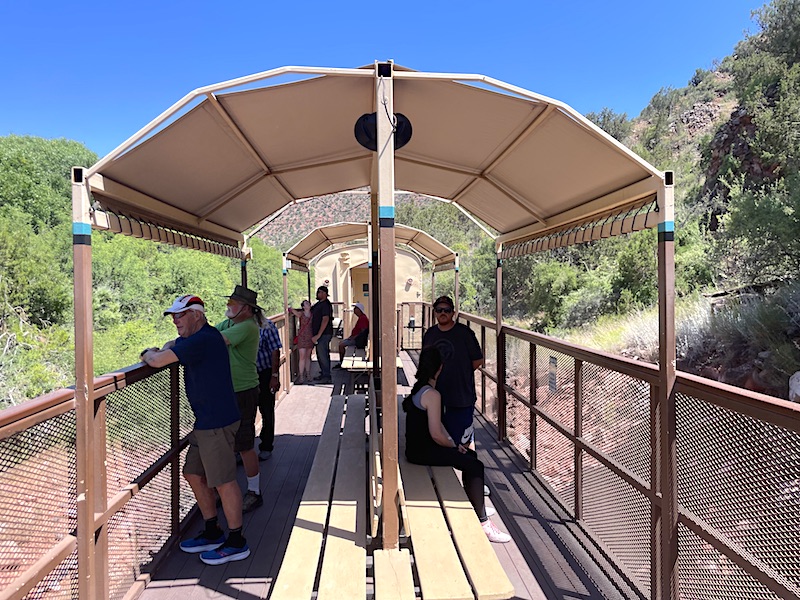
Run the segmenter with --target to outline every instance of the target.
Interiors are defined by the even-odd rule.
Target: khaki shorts
[[[182,473],[204,476],[208,487],[215,488],[236,479],[236,462],[234,450],[234,439],[240,423],[237,421],[223,428],[207,430],[194,430],[188,435],[189,447]]]
[[[234,448],[236,452],[241,452],[254,449],[255,437],[255,420],[258,403],[259,387],[256,387],[236,393],[237,401],[241,418],[239,429],[236,433]]]

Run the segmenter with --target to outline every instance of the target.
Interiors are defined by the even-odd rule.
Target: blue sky
[[[746,33],[758,30],[750,14],[765,3],[745,0],[594,1],[397,2],[315,2],[153,0],[88,2],[4,0],[0,5],[0,133],[76,139],[103,156],[192,90],[199,87],[286,65],[355,67],[386,59],[417,70],[480,73],[562,101],[585,114],[606,107],[636,117],[661,87],[684,87],[697,68],[707,68],[730,53]]]

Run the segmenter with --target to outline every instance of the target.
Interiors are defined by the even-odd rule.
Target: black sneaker
[[[258,494],[250,490],[248,490],[243,497],[242,506],[242,514],[250,512],[263,505],[263,499],[261,494]]]

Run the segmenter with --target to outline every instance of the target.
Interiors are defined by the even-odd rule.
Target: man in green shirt
[[[236,285],[234,291],[228,298],[225,320],[215,326],[221,332],[228,348],[233,383],[241,416],[241,422],[235,438],[234,448],[241,456],[248,482],[248,489],[243,497],[242,513],[250,512],[263,504],[260,488],[260,477],[258,456],[254,448],[255,440],[255,419],[258,400],[259,384],[256,363],[262,317],[262,310],[256,303],[257,293],[243,286]]]

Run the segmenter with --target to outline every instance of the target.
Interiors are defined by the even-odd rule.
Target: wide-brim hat
[[[261,307],[257,303],[257,292],[254,291],[241,285],[236,285],[233,293],[227,297],[238,301],[257,309],[261,310]]]
[[[353,307],[356,308],[360,309],[363,312],[365,312],[365,308],[363,304],[361,302],[357,302],[353,304]]]

